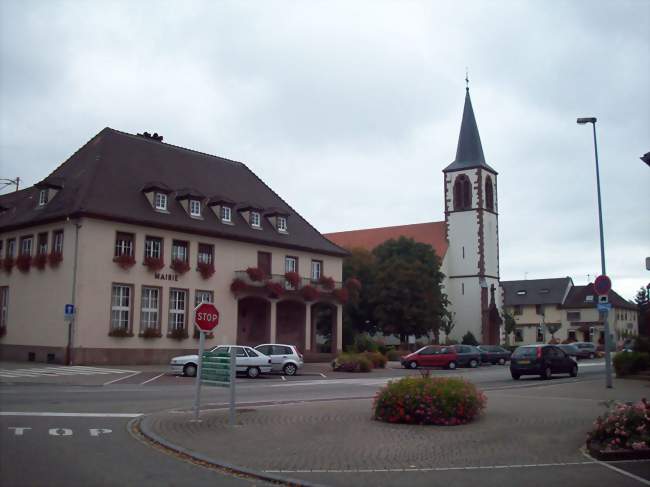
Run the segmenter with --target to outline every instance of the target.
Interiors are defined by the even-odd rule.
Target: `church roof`
[[[334,243],[347,249],[360,248],[371,250],[390,239],[396,239],[402,236],[413,239],[418,242],[431,245],[435,250],[437,255],[442,259],[445,255],[448,247],[448,243],[446,237],[446,225],[444,221],[415,224],[346,231],[324,234],[324,236]]]
[[[479,133],[469,93],[468,87],[466,93],[463,114],[457,148],[456,158],[452,163],[443,170],[443,172],[454,171],[482,167],[496,174],[496,171],[486,163],[483,151]]]

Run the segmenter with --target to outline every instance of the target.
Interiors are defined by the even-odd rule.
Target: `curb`
[[[323,485],[287,477],[261,472],[251,469],[231,464],[185,448],[174,444],[168,441],[152,431],[147,424],[147,420],[150,415],[147,415],[132,419],[128,426],[130,430],[136,427],[145,438],[171,451],[182,454],[195,460],[222,469],[247,476],[270,482],[299,487],[324,487]]]

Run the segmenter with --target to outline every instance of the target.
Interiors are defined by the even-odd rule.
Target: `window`
[[[464,283],[461,283],[461,294],[464,295],[465,288]]]
[[[118,232],[116,236],[115,253],[115,257],[124,256],[133,256],[134,238],[134,234]]]
[[[576,331],[574,330],[569,330],[568,333],[568,340],[571,341],[576,341]]]
[[[195,295],[195,307],[202,303],[206,302],[208,303],[212,303],[214,302],[213,297],[213,291],[200,290],[196,290]]]
[[[201,215],[201,205],[200,201],[191,199],[192,200],[189,200],[190,211],[190,215],[193,217],[200,217]]]
[[[39,235],[38,233],[37,248],[37,254],[40,255],[46,255],[48,251],[48,233],[40,233]]]
[[[247,352],[248,357],[255,358],[259,358],[259,354],[254,350],[250,348],[245,348],[246,354]]]
[[[62,254],[63,248],[63,238],[64,234],[62,230],[58,230],[53,232],[53,238],[52,249],[53,253],[55,253]]]
[[[172,247],[172,256],[171,254],[172,261],[177,260],[188,262],[188,242],[184,241],[173,240]]]
[[[186,290],[174,289],[170,289],[169,314],[169,327],[170,331],[179,331],[185,329],[186,322],[187,294]]]
[[[585,302],[593,302],[594,300],[594,296],[592,295],[587,295],[585,298]]]
[[[567,320],[572,321],[580,321],[581,317],[581,313],[578,311],[576,312],[567,312]]]
[[[525,290],[519,290],[515,293],[518,295],[522,296],[527,294],[527,291]]]
[[[322,274],[323,263],[319,260],[312,260],[311,267],[311,279],[315,281],[319,280]]]
[[[156,210],[165,211],[167,211],[167,195],[163,193],[157,192],[156,191],[154,198],[154,205]]]
[[[111,312],[111,330],[123,330],[128,331],[130,324],[131,298],[131,285],[114,284],[112,287]]]
[[[514,308],[514,315],[521,315],[523,314],[523,310],[522,305],[516,305],[512,308]]]
[[[163,239],[158,237],[151,237],[147,236],[145,239],[145,258],[153,258],[158,259],[162,258]]]
[[[514,334],[515,332],[515,341],[518,342],[523,342],[524,338],[523,337],[523,329],[519,328],[516,328]]]
[[[14,238],[7,240],[6,258],[10,258],[14,256],[15,252],[15,243],[16,243]]]
[[[261,226],[260,216],[259,212],[251,211],[250,214],[250,225],[255,228],[260,228]]]
[[[161,289],[157,287],[148,287],[142,286],[141,309],[141,331],[148,330],[154,330],[159,328],[160,324],[159,315],[160,317],[160,293]]]
[[[212,245],[199,243],[198,249],[197,262],[205,264],[212,264],[213,260],[214,246]]]
[[[232,222],[232,211],[230,207],[226,206],[221,206],[221,212],[220,210],[221,220],[223,222],[228,223]]]
[[[7,325],[8,314],[9,286],[0,287],[0,328],[6,329]]]
[[[39,193],[39,206],[45,206],[48,202],[49,191],[46,189],[42,189]]]
[[[272,256],[271,253],[267,252],[258,251],[257,260],[257,267],[264,272],[265,276],[271,276],[272,272],[272,268],[271,264],[272,260]]]
[[[535,306],[536,310],[536,314],[539,315],[544,315],[544,312],[543,305],[538,304],[536,305]]]
[[[453,190],[454,210],[465,210],[471,208],[471,188],[469,180],[467,176],[462,174],[457,177],[455,181]]]
[[[292,272],[298,272],[298,258],[296,257],[287,256],[286,258],[285,256],[285,273]]]
[[[33,244],[33,237],[31,236],[27,236],[25,237],[21,237],[20,244],[20,255],[27,256],[31,256]]]
[[[280,232],[287,232],[287,221],[286,217],[282,216],[278,216],[277,219],[277,230]]]
[[[462,258],[465,259],[465,248],[466,247],[462,246]]]
[[[492,181],[490,176],[486,176],[485,189],[486,209],[494,211],[494,197]]]

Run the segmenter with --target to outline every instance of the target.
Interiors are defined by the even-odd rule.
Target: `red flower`
[[[318,285],[319,283],[324,289],[329,291],[333,290],[335,286],[335,282],[333,278],[326,276],[322,275],[318,281]]]
[[[47,260],[48,256],[45,254],[37,254],[34,259],[34,264],[39,270],[43,270],[47,264]]]
[[[170,267],[175,271],[180,274],[184,274],[186,272],[190,269],[189,263],[187,261],[180,259],[174,259],[171,264]]]
[[[215,269],[213,263],[199,262],[197,265],[197,269],[203,278],[206,279],[210,278],[215,272]]]
[[[163,268],[164,266],[164,262],[162,258],[153,257],[147,256],[145,256],[143,264],[148,267],[149,271],[157,271]]]
[[[57,252],[53,251],[48,255],[48,259],[50,266],[50,267],[57,268],[60,263],[63,259],[61,252]]]
[[[113,258],[115,259],[112,260],[119,265],[122,269],[128,269],[134,265],[135,264],[135,260],[133,256],[124,254]]]
[[[256,267],[250,267],[246,269],[246,272],[251,280],[251,281],[258,282],[264,280],[265,276],[265,272],[261,269]]]
[[[236,294],[240,293],[248,289],[248,285],[241,279],[234,279],[232,283],[231,284],[230,288],[232,293]]]
[[[268,291],[270,297],[276,299],[280,297],[284,292],[285,290],[282,284],[278,283],[279,282],[268,281],[265,286],[267,291]]]
[[[310,285],[305,285],[300,291],[301,296],[307,301],[314,301],[319,298],[319,293],[317,289]]]
[[[16,266],[20,271],[24,272],[28,272],[31,266],[32,262],[32,257],[29,255],[22,254],[17,257],[16,262]]]
[[[296,288],[298,288],[300,284],[301,280],[301,279],[300,275],[296,272],[293,271],[285,273],[285,278],[291,287]]]

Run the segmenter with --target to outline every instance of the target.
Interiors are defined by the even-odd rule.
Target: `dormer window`
[[[250,214],[250,223],[251,227],[256,228],[261,228],[261,224],[260,213],[255,211],[251,211]]]
[[[525,290],[519,290],[515,293],[518,295],[522,296],[527,294],[527,291]]]
[[[585,302],[593,302],[594,300],[594,299],[593,295],[587,295],[585,298]]]
[[[277,230],[280,232],[286,233],[287,231],[287,221],[286,217],[282,216],[278,216],[277,219]]]
[[[195,217],[201,217],[201,204],[199,200],[195,200],[193,199],[189,201],[190,212],[190,216]]]
[[[167,211],[167,203],[168,199],[166,194],[160,192],[156,192],[155,194],[154,205],[155,209],[161,211]]]
[[[232,209],[228,206],[221,206],[220,217],[222,222],[227,223],[231,223],[232,221]]]
[[[63,179],[55,177],[50,177],[36,184],[35,187],[39,190],[38,197],[38,208],[43,207],[47,205],[56,195],[63,187]]]
[[[44,206],[48,203],[49,197],[49,190],[47,189],[41,189],[39,193],[39,206]]]

